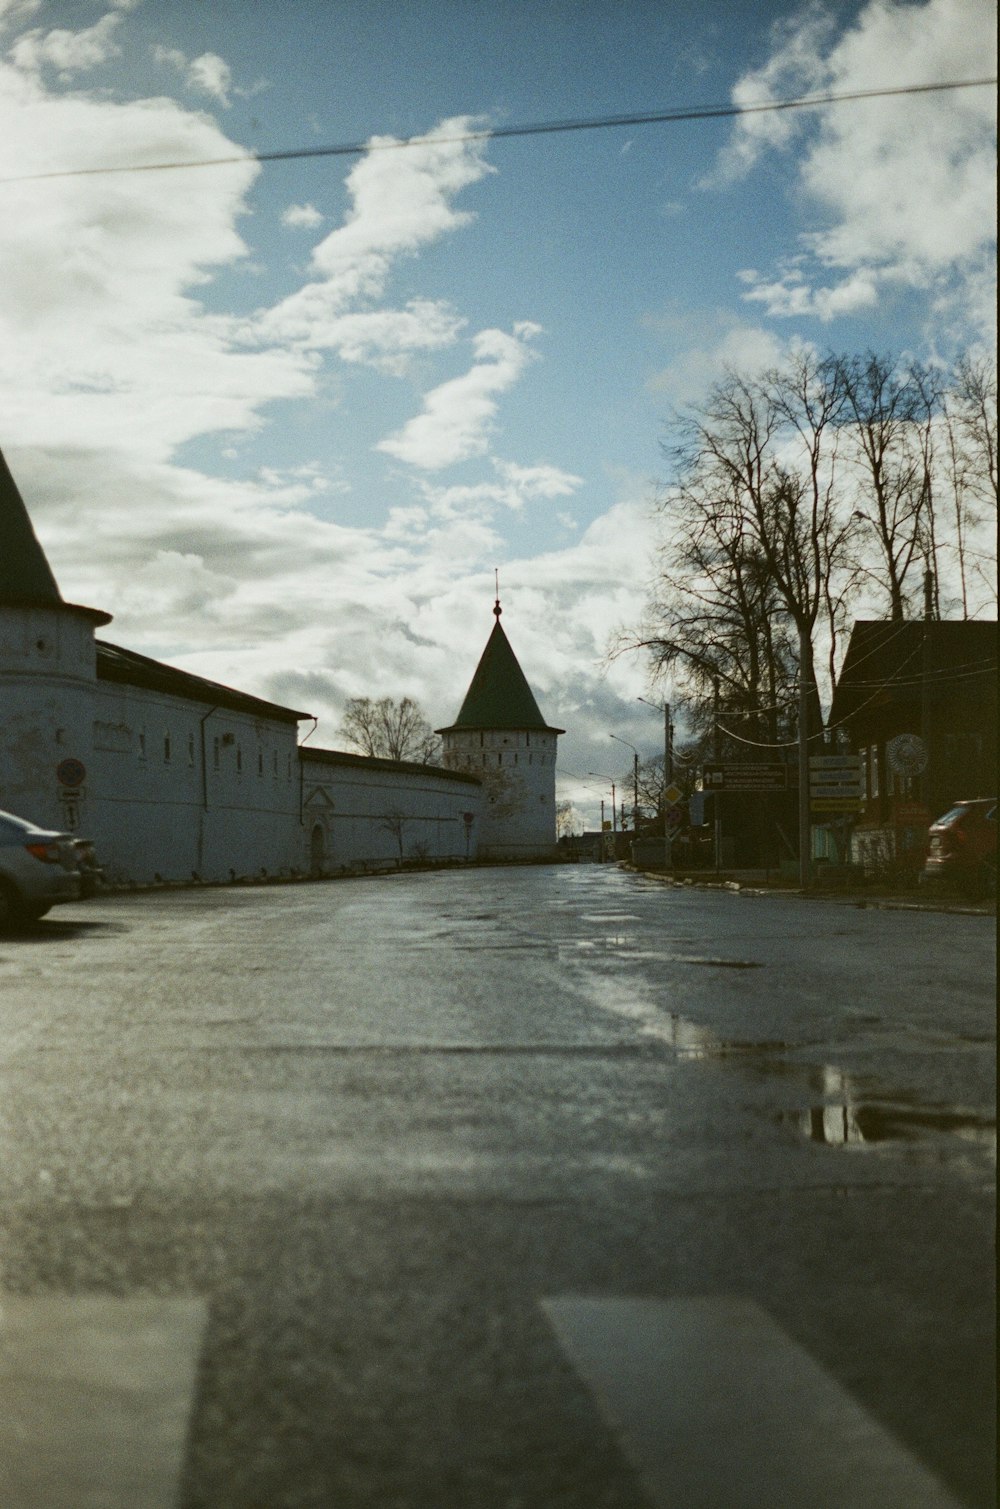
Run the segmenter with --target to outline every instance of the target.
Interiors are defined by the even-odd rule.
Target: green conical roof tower
[[[64,601],[40,543],[34,531],[28,512],[2,452],[0,450],[0,607],[55,607],[86,614],[98,625],[111,622],[111,615],[99,610],[81,607]]]
[[[493,609],[496,621],[454,724],[437,732],[444,734],[458,729],[491,730],[543,730],[558,734],[565,731],[547,724],[500,623],[501,608],[498,598]]]
[[[61,605],[62,598],[42,548],[36,536],[26,508],[4,457],[0,450],[0,605]]]

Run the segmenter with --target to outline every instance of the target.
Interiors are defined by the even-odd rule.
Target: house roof
[[[300,758],[307,764],[311,761],[335,767],[351,767],[407,774],[425,774],[442,779],[477,786],[481,784],[478,777],[463,771],[452,770],[441,766],[409,761],[400,761],[364,755],[353,751],[341,751],[299,746]]]
[[[565,732],[547,724],[500,623],[499,602],[495,608],[496,622],[482,655],[454,724],[436,731],[442,734],[457,729],[541,730],[557,733]]]
[[[866,710],[893,703],[920,702],[925,696],[934,703],[960,694],[970,699],[989,692],[994,685],[997,671],[998,627],[997,620],[946,620],[860,621],[854,624],[832,704],[831,723],[841,723]]]
[[[97,677],[101,680],[134,686],[217,707],[294,724],[312,716],[307,713],[290,709],[168,665],[106,641],[96,640]]]
[[[111,615],[102,611],[64,602],[42,547],[36,536],[27,510],[6,460],[0,450],[0,607],[56,607],[83,614],[98,624],[111,622]]]

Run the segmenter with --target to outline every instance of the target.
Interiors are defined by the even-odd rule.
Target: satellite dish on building
[[[923,739],[913,733],[901,733],[887,742],[886,750],[889,766],[894,772],[906,776],[918,776],[926,770],[928,762],[928,754],[926,745]]]

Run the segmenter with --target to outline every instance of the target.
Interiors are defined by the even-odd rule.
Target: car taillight
[[[62,856],[59,844],[54,842],[46,843],[30,843],[25,846],[26,850],[37,859],[44,862],[57,863],[61,861]]]

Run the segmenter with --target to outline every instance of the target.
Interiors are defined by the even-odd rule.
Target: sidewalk
[[[854,884],[833,886],[818,883],[806,889],[773,870],[755,869],[729,869],[722,871],[665,871],[632,864],[628,861],[617,861],[621,867],[675,888],[692,888],[722,889],[756,895],[780,895],[808,900],[820,900],[863,908],[941,912],[960,915],[996,916],[996,898],[975,899],[963,896],[959,893],[927,888],[901,892],[874,883],[864,886]]]

